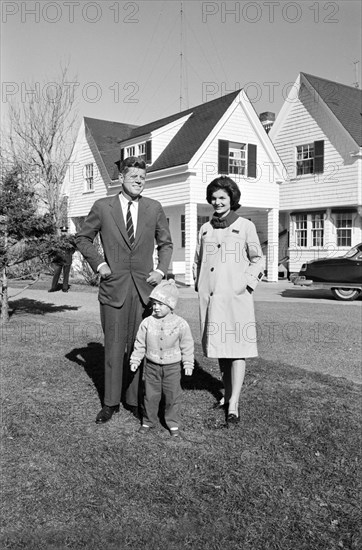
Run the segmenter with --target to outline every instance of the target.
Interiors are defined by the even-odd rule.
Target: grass
[[[175,442],[161,426],[153,435],[139,436],[137,419],[123,409],[104,427],[93,423],[100,406],[103,349],[101,339],[83,329],[89,320],[49,306],[38,303],[34,314],[23,301],[2,335],[2,426],[2,548],[116,550],[208,549],[213,550],[356,550],[361,547],[359,473],[361,443],[360,386],[343,378],[338,378],[318,372],[330,368],[335,375],[338,368],[352,373],[359,362],[357,306],[332,304],[314,306],[318,312],[319,331],[312,325],[311,305],[257,303],[257,317],[261,327],[260,357],[249,361],[241,403],[241,423],[226,430],[222,412],[211,409],[221,390],[217,363],[202,357],[198,335],[196,300],[181,300],[178,312],[189,320],[196,339],[197,368],[191,380],[183,380],[182,439]],[[338,323],[337,330],[327,330],[330,322]],[[266,330],[277,319],[274,334]]]

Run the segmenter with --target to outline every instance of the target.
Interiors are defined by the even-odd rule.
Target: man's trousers
[[[105,362],[105,386],[104,405],[112,406],[119,405],[120,401],[131,406],[139,406],[142,399],[141,392],[142,364],[135,374],[130,371],[129,362],[138,328],[143,318],[149,315],[150,309],[144,305],[132,280],[130,283],[126,299],[122,307],[118,308],[102,304],[100,306],[101,322],[104,334]]]
[[[51,289],[52,290],[57,290],[57,288],[60,277],[62,271],[63,269],[63,278],[62,289],[64,290],[68,290],[69,286],[69,277],[70,273],[71,265],[66,265],[53,263],[53,268],[54,272],[52,280]]]

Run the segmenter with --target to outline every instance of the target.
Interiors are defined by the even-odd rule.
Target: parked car
[[[330,289],[337,300],[349,301],[356,300],[362,289],[362,243],[352,247],[343,257],[330,258],[326,258],[308,262],[303,264],[298,276],[292,280],[295,286],[306,286],[314,288],[319,288]]]

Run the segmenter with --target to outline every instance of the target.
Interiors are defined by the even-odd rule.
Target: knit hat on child
[[[176,306],[178,298],[179,293],[174,280],[170,278],[169,280],[161,281],[153,290],[150,295],[150,299],[156,300],[168,306],[173,310]]]

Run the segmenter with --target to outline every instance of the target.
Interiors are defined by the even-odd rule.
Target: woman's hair
[[[227,192],[230,198],[230,209],[235,211],[241,206],[239,202],[241,195],[238,185],[230,178],[226,176],[219,176],[212,181],[207,187],[206,194],[207,203],[211,204],[211,201],[213,193],[220,190]]]

